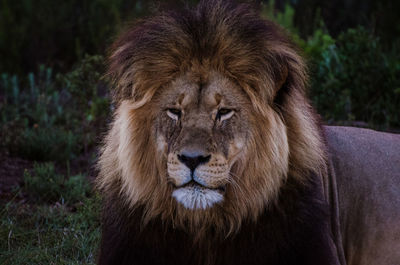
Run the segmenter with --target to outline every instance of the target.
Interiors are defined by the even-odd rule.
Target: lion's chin
[[[217,189],[211,189],[197,185],[190,185],[175,189],[172,195],[177,201],[182,204],[185,208],[194,210],[195,209],[206,209],[211,207],[215,204],[221,202],[223,199],[223,195],[221,191]]]

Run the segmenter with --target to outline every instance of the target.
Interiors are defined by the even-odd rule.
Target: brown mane
[[[200,2],[197,8],[180,13],[167,12],[141,22],[121,35],[112,48],[109,65],[109,72],[114,84],[114,101],[117,109],[112,127],[106,139],[99,163],[100,171],[98,185],[105,194],[106,201],[122,198],[124,204],[133,211],[139,207],[143,209],[143,225],[157,218],[194,232],[205,231],[211,227],[225,235],[238,229],[245,218],[256,221],[261,211],[276,199],[280,189],[288,180],[303,184],[310,173],[325,174],[325,154],[316,117],[305,96],[307,77],[304,63],[292,44],[280,28],[271,22],[263,20],[245,4],[236,5],[228,1],[210,0]],[[246,173],[255,175],[256,181],[249,181],[244,174],[241,189],[235,191],[240,195],[224,208],[220,206],[204,212],[193,212],[177,207],[165,178],[165,158],[159,155],[153,137],[155,128],[152,124],[157,114],[153,109],[157,103],[152,100],[159,90],[171,83],[180,75],[189,71],[204,74],[213,71],[220,73],[239,85],[248,95],[259,118],[256,126],[260,136],[254,139],[252,154],[259,157],[256,163],[249,163],[248,158],[243,160]],[[254,193],[256,184],[264,188],[260,192]],[[271,165],[278,165],[274,172]]]

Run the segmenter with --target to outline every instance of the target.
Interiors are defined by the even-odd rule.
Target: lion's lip
[[[214,188],[203,185],[193,180],[191,180],[191,181],[181,186],[175,186],[175,188],[176,188],[193,187],[203,189],[216,190],[223,193],[226,191],[226,186],[224,185],[219,186]]]

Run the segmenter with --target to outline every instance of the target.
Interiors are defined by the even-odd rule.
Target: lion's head
[[[211,0],[201,2],[197,8],[179,13],[165,13],[139,23],[124,33],[114,44],[110,58],[109,72],[115,84],[114,100],[116,107],[114,122],[106,139],[100,162],[100,174],[98,182],[102,190],[111,196],[118,196],[132,209],[143,207],[143,222],[159,217],[179,227],[195,231],[215,227],[219,231],[231,232],[236,230],[244,219],[253,220],[276,198],[288,177],[302,182],[308,173],[323,170],[324,160],[323,147],[312,109],[305,98],[306,73],[303,61],[289,40],[275,24],[261,19],[245,5],[236,5],[227,1]]]

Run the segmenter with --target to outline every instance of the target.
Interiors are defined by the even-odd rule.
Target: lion
[[[114,117],[100,155],[97,185],[103,197],[103,220],[99,264],[342,264],[400,264],[400,136],[354,128],[322,126],[319,118],[306,97],[307,77],[306,66],[299,52],[281,28],[269,21],[261,19],[248,5],[219,0],[202,0],[195,8],[163,13],[137,23],[122,33],[112,46],[109,62],[109,75],[113,82]]]

